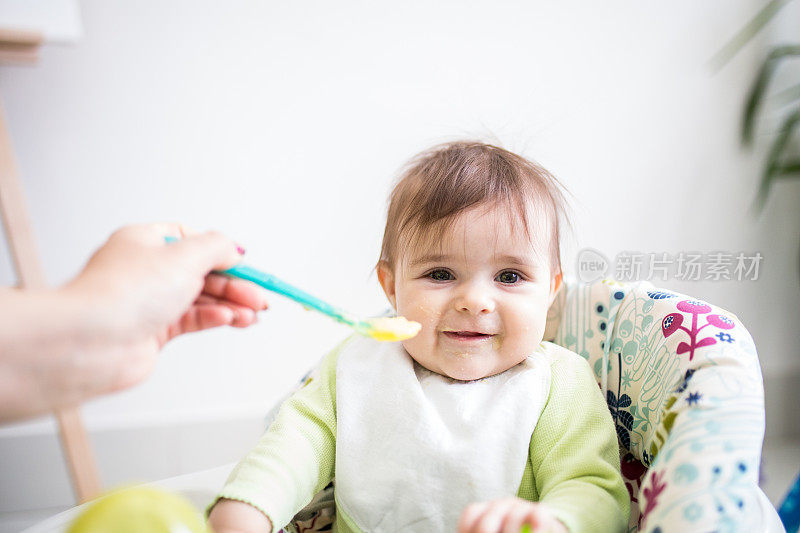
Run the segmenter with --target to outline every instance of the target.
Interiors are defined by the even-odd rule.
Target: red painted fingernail
[[[236,249],[238,254],[240,255],[244,255],[245,254],[245,250],[242,246],[238,245],[237,245]]]

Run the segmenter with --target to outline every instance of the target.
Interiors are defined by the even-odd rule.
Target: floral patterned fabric
[[[762,376],[753,340],[738,318],[724,310],[682,294],[656,289],[647,282],[623,284],[606,280],[588,285],[573,284],[562,290],[548,315],[546,338],[578,353],[588,360],[604,393],[616,425],[622,460],[622,470],[632,501],[629,531],[665,532],[670,531],[763,531],[758,476],[765,421]]]
[[[765,517],[763,502],[765,498],[757,485],[765,423],[764,398],[760,367],[752,338],[736,316],[712,305],[675,292],[657,289],[645,282],[623,284],[605,280],[586,285],[566,283],[549,311],[545,339],[579,353],[589,362],[603,391],[616,426],[620,446],[621,468],[632,501],[629,533],[638,531],[654,533],[701,531],[766,531],[773,517]],[[286,528],[290,531],[310,532],[331,530],[334,485],[330,485]],[[771,507],[766,511],[778,515]]]

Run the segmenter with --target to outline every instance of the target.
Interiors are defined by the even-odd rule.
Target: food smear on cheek
[[[430,317],[436,314],[433,308],[428,306],[430,305],[428,300],[423,298],[421,302],[418,307],[418,312]]]

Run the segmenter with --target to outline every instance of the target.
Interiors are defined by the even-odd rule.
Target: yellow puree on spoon
[[[421,329],[421,323],[410,321],[403,317],[380,317],[365,320],[363,323],[367,327],[359,328],[362,333],[380,341],[398,341],[407,339],[416,336]]]

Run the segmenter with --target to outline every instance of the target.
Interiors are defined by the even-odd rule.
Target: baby
[[[283,404],[277,418],[255,448],[235,467],[208,518],[216,532],[277,531],[335,478],[335,531],[519,532],[525,523],[537,532],[625,531],[630,501],[622,479],[614,424],[587,362],[575,353],[543,340],[547,312],[561,283],[559,232],[565,203],[556,180],[541,167],[504,149],[477,142],[457,142],[433,148],[411,160],[391,195],[381,254],[377,267],[379,282],[396,313],[423,325],[419,335],[401,342],[383,343],[364,337],[350,337],[325,358],[314,377]]]

